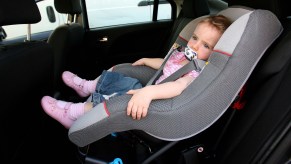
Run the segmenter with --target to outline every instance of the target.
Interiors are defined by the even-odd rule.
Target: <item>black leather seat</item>
[[[45,120],[44,118],[45,114],[42,110],[40,104],[40,100],[43,95],[52,93],[53,85],[52,81],[53,75],[53,53],[51,48],[46,42],[40,41],[28,41],[9,43],[0,45],[0,68],[1,100],[0,104],[1,114],[1,136],[2,140],[1,145],[1,160],[11,163],[15,163],[29,161],[34,157],[31,156],[32,152],[36,155],[39,153],[34,150],[40,150],[42,145],[44,126]],[[0,26],[20,24],[31,24],[39,22],[41,19],[40,13],[34,0],[18,0],[17,2],[9,0],[2,0],[0,7]]]
[[[55,97],[59,97],[63,92],[63,94],[69,92],[62,81],[61,76],[62,72],[68,69],[72,70],[70,65],[70,61],[78,52],[82,43],[84,35],[84,30],[82,26],[75,21],[81,13],[82,9],[80,4],[80,0],[54,0],[55,7],[58,12],[64,14],[68,14],[68,22],[64,24],[57,27],[48,38],[48,43],[52,46],[54,53],[54,68],[55,88],[56,92],[55,93]]]

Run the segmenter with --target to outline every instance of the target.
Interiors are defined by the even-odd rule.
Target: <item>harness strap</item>
[[[191,54],[187,55],[186,52],[184,52],[185,56],[190,62],[185,65],[169,76],[161,82],[160,83],[160,84],[163,83],[176,80],[177,79],[189,72],[193,70],[200,72],[206,64],[206,62],[202,60],[193,58],[195,57]],[[167,61],[172,54],[175,49],[176,48],[171,48],[171,50],[170,50],[165,58],[165,59],[161,66],[157,71],[153,77],[153,78],[150,79],[146,86],[154,84],[156,80],[160,77],[163,71],[163,69]],[[197,57],[197,52],[196,55]]]
[[[197,59],[192,59],[191,61],[175,72],[162,81],[161,83],[163,83],[176,80],[177,79],[189,72],[193,70],[196,70],[194,71],[200,72],[205,65],[206,63],[205,61]]]
[[[174,49],[171,48],[171,49],[166,56],[164,61],[161,66],[154,75],[149,81],[146,85],[146,86],[154,84],[155,81],[159,78],[162,73],[162,71],[167,61],[171,55],[174,50]]]
[[[174,81],[182,76],[187,73],[193,70],[200,72],[206,64],[206,62],[202,60],[196,59],[194,59],[188,63],[178,70],[169,76],[161,82],[160,83],[160,84],[171,81]],[[151,85],[159,78],[162,73],[162,72],[164,65],[165,61],[160,68],[153,77],[147,84],[147,85]]]

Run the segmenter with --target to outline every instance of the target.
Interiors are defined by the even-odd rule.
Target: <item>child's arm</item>
[[[159,69],[164,61],[164,59],[160,58],[143,58],[138,60],[131,65],[135,66],[140,65],[145,65],[150,67],[154,69]]]
[[[131,115],[133,119],[138,119],[138,121],[141,117],[145,117],[147,114],[148,108],[152,100],[172,98],[181,94],[186,87],[193,81],[193,77],[187,76],[180,78],[177,80],[172,82],[162,83],[164,84],[153,85],[147,86],[141,89],[133,90],[128,91],[127,94],[133,94],[132,98],[131,99],[128,103],[127,111],[127,115]]]

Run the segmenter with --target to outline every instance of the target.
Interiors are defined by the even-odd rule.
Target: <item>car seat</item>
[[[258,134],[257,133],[253,133],[254,130],[261,131],[263,131],[267,129],[267,128],[262,128],[262,121],[268,121],[268,127],[271,125],[276,128],[278,128],[277,123],[282,122],[290,120],[290,117],[287,116],[284,116],[284,112],[280,113],[280,114],[276,112],[275,113],[271,111],[268,109],[268,114],[264,114],[263,115],[262,110],[265,110],[260,106],[255,106],[251,105],[252,107],[253,108],[247,111],[248,114],[244,114],[243,117],[248,117],[247,122],[239,120],[241,121],[239,124],[240,126],[236,123],[232,126],[230,131],[231,135],[226,138],[224,144],[225,142],[229,145],[226,146],[221,144],[219,155],[220,155],[225,152],[226,147],[231,147],[232,151],[233,150],[231,154],[228,154],[231,152],[226,152],[226,155],[223,156],[227,158],[221,163],[238,163],[238,161],[244,161],[239,163],[250,163],[246,161],[252,157],[250,157],[246,159],[243,158],[247,156],[246,154],[250,154],[251,149],[254,153],[256,149],[251,145],[259,145],[255,142],[263,142],[265,141],[261,141],[262,134],[259,135],[261,136],[256,137],[256,141],[252,141],[252,137],[244,137],[247,138],[242,141],[244,142],[239,143],[239,148],[243,151],[243,155],[241,151],[236,151],[238,141],[237,143],[236,141],[230,142],[226,142],[229,140],[240,140],[241,136],[245,136],[249,134],[254,135]],[[270,73],[273,77],[273,74],[276,81],[277,81],[275,85],[280,85],[281,78],[285,77],[284,83],[283,87],[279,87],[280,91],[277,91],[281,94],[280,95],[284,94],[285,103],[279,105],[284,108],[281,109],[285,108],[288,115],[288,103],[286,103],[288,98],[282,88],[284,88],[290,90],[290,87],[288,87],[288,79],[290,84],[290,78],[288,78],[288,72],[284,73],[288,67],[289,60],[283,60],[286,59],[286,55],[290,54],[290,45],[289,47],[290,39],[290,35],[289,35],[283,39],[278,49],[276,49],[271,57],[269,57],[269,64],[263,66],[268,72],[268,76]],[[259,117],[261,123],[256,123],[256,129],[254,129],[246,130],[244,127],[249,128],[247,127],[241,124],[251,124],[255,122],[253,118],[255,117]],[[267,82],[260,90],[264,90],[257,94],[252,97],[253,99],[257,100],[256,96],[261,97],[263,93],[267,93],[263,91],[269,88],[271,83]],[[277,122],[274,121],[274,119],[270,120],[265,120],[271,117],[265,117],[266,115],[270,116],[275,114],[276,113],[276,116],[281,116],[278,118],[276,118]],[[271,77],[267,76],[269,77],[264,77],[263,79],[259,79],[261,82],[266,80],[269,81],[273,81],[273,78],[269,79]],[[270,103],[273,106],[269,108],[274,108],[274,104],[276,107],[276,101],[277,102],[282,98],[277,98],[274,103],[272,100]],[[276,66],[274,70],[272,64],[274,61],[273,59],[278,59],[275,63],[279,64]],[[269,93],[268,95],[262,97],[268,97],[268,99],[264,100],[263,102],[259,101],[259,105],[269,100]],[[255,115],[249,113],[253,113],[258,107],[261,108],[261,109],[259,113],[255,112]],[[280,59],[276,58],[277,55],[282,53],[283,51],[283,58]],[[122,67],[120,65],[121,72],[128,72],[123,70],[121,69],[126,69],[126,66]],[[235,157],[231,157],[231,160],[227,160],[231,155],[235,155]],[[242,145],[246,145],[246,144],[250,146],[242,148],[241,149]],[[277,71],[283,73],[279,73],[279,79],[277,78]],[[270,147],[266,147],[263,145],[265,147],[264,149],[268,151]],[[169,142],[168,147],[171,143],[175,145],[175,142]],[[276,124],[273,125],[269,123],[270,122],[276,123]],[[282,133],[277,132],[277,135],[281,135]],[[281,120],[279,119],[283,117],[285,118],[280,121]],[[151,160],[148,160],[143,163],[146,163]],[[262,119],[261,120],[261,116],[264,116],[264,118]],[[273,143],[269,143],[271,147]],[[277,20],[272,23],[277,22],[278,21]],[[254,43],[255,46],[258,43]],[[278,62],[278,60],[282,61],[282,62]],[[279,63],[285,63],[282,65]],[[236,158],[240,158],[240,160],[236,160],[238,159]],[[268,25],[264,28],[269,27]],[[275,131],[271,131],[270,133],[271,133]],[[282,46],[283,50],[281,51]],[[290,116],[290,112],[289,111],[289,116]],[[279,51],[279,53],[277,52],[275,51]],[[283,72],[280,70],[284,70]],[[263,72],[263,74],[265,73],[267,72]],[[243,130],[240,128],[244,128]],[[267,133],[267,135],[271,135],[269,134]],[[146,83],[146,79],[145,82],[143,83]],[[273,137],[274,135],[270,136]],[[282,127],[279,128],[282,129]],[[235,146],[232,145],[235,144]],[[233,10],[234,11],[237,9]],[[253,33],[256,34],[258,33]],[[290,105],[289,108],[290,110]],[[231,131],[236,131],[234,132]],[[260,154],[263,155],[265,154]]]
[[[75,57],[73,55],[78,53],[78,47],[82,45],[84,34],[84,30],[81,24],[77,23],[76,21],[78,17],[82,12],[82,8],[79,0],[54,0],[55,7],[58,12],[64,14],[68,14],[68,19],[66,23],[59,26],[53,31],[49,37],[47,42],[52,46],[54,54],[54,65],[55,71],[54,69],[55,89],[56,91],[54,97],[58,97],[60,94],[68,92],[63,88],[66,88],[62,81],[61,76],[62,72],[69,69],[70,60]]]
[[[210,57],[209,62],[202,72],[199,77],[188,86],[181,95],[171,99],[153,101],[150,106],[148,116],[140,121],[136,121],[126,116],[125,110],[131,95],[126,95],[115,97],[110,100],[98,105],[92,110],[81,117],[75,122],[69,130],[69,139],[78,146],[83,147],[112,133],[136,129],[141,130],[159,139],[169,141],[179,141],[193,136],[203,131],[213,124],[226,110],[233,101],[251,73],[257,63],[267,49],[280,34],[282,30],[282,26],[274,14],[266,10],[251,10],[240,8],[229,8],[219,13],[228,17],[234,22],[224,33],[215,47],[213,52]],[[122,72],[132,77],[139,78],[144,85],[149,81],[154,72],[149,68],[142,66],[132,68],[131,64],[121,64],[113,67],[112,71]],[[197,22],[205,16],[193,20],[183,29],[176,41],[179,45],[185,45],[190,37]]]

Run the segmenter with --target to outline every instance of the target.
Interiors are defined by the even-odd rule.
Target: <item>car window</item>
[[[46,1],[41,1],[37,3],[41,16],[41,21],[35,24],[31,24],[31,34],[54,30],[56,27],[60,25],[65,23],[66,19],[66,14],[61,14],[56,11],[54,5],[54,0],[44,0]],[[8,39],[27,35],[28,25],[26,24],[18,24],[20,25],[16,25],[2,26],[5,31],[7,35],[6,39]]]
[[[124,24],[143,22],[152,21],[153,13],[153,0],[86,0],[85,2],[86,4],[88,20],[89,24],[89,28],[94,28],[108,26]],[[158,8],[158,20],[167,19],[171,19],[171,11],[172,13],[171,5],[165,0],[160,0]]]

